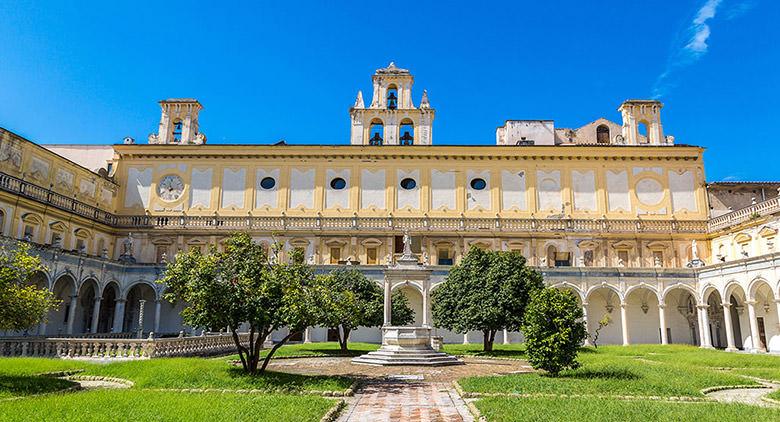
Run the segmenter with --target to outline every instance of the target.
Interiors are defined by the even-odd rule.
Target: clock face
[[[170,175],[163,177],[158,186],[158,193],[161,199],[168,201],[174,201],[180,198],[184,190],[184,184],[181,178],[175,175]]]

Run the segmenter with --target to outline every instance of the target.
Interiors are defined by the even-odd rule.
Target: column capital
[[[589,304],[586,300],[586,302],[582,302],[582,306],[585,307],[589,306]]]
[[[665,309],[666,305],[665,303],[661,302],[658,305],[659,309]]]
[[[700,304],[696,306],[698,307],[696,308],[700,309],[705,310],[709,308],[710,306],[711,305],[704,304]]]
[[[626,309],[628,307],[628,303],[626,302],[622,302],[621,301],[620,306],[622,309]]]
[[[118,299],[114,299],[115,303],[123,303],[127,302],[127,299],[124,299],[120,298]]]
[[[729,309],[732,305],[731,303],[727,302],[723,302],[722,305],[725,309]]]
[[[754,306],[757,302],[754,300],[746,300],[745,303],[750,306]]]

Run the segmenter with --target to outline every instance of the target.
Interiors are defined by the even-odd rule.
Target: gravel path
[[[762,388],[743,388],[727,389],[712,392],[705,394],[719,402],[728,403],[739,403],[767,407],[777,407],[773,404],[762,400],[761,397],[780,389],[780,385],[758,380],[764,387]]]

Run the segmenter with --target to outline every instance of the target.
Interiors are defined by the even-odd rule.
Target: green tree
[[[580,365],[577,359],[578,349],[587,335],[585,324],[581,320],[583,316],[583,312],[574,295],[568,291],[563,291],[553,288],[546,288],[537,292],[533,297],[526,311],[523,331],[526,343],[526,352],[530,363],[536,369],[543,369],[553,376],[557,376],[563,369],[577,369]]]
[[[324,276],[320,276],[324,294],[318,296],[319,308],[322,313],[321,318],[322,324],[337,331],[339,343],[342,353],[348,353],[348,339],[351,332],[359,327],[371,327],[383,325],[384,294],[382,289],[359,270],[340,268]],[[408,301],[400,291],[396,291],[392,298],[392,322],[404,325],[414,321],[414,312],[408,305]]]
[[[408,298],[399,290],[397,290],[391,294],[391,326],[403,326],[412,324],[415,319],[415,311],[410,307]]]
[[[532,293],[544,287],[542,275],[526,265],[525,258],[516,252],[488,251],[473,246],[460,263],[451,269],[444,283],[432,293],[432,311],[434,324],[439,327],[460,333],[466,333],[470,331],[480,331],[484,334],[483,351],[492,351],[496,332],[500,330],[518,331],[522,324],[526,306]]]
[[[167,284],[169,293],[165,296],[169,300],[181,300],[188,305],[181,314],[184,321],[191,326],[207,329],[227,327],[234,339],[244,371],[253,374],[263,372],[274,353],[293,336],[300,333],[307,327],[317,323],[319,314],[316,310],[315,298],[322,290],[312,272],[300,255],[301,251],[293,250],[289,264],[271,258],[261,245],[252,241],[248,234],[238,233],[226,239],[222,253],[213,248],[206,256],[196,249],[177,254],[175,261],[167,266],[160,282]],[[263,340],[274,331],[287,326],[289,333],[269,351],[258,370]],[[243,345],[237,332],[244,323],[249,326],[249,342]],[[271,252],[275,258],[278,254],[280,245],[274,245]]]
[[[31,254],[29,245],[21,242],[11,249],[0,247],[0,330],[8,330],[19,331],[29,329],[45,320],[49,310],[57,306],[58,302],[47,288],[39,288],[31,282],[35,274],[45,270],[38,256]]]

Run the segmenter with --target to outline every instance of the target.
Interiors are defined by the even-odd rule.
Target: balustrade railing
[[[135,339],[125,338],[40,338],[32,337],[0,338],[0,357],[49,357],[79,359],[133,359],[167,357],[184,356],[197,356],[229,353],[235,350],[235,343],[231,333],[188,337]],[[248,343],[250,334],[240,334],[240,342]]]
[[[713,232],[733,225],[738,224],[754,219],[780,212],[780,197],[776,197],[714,218],[709,220],[708,225],[709,231]]]

